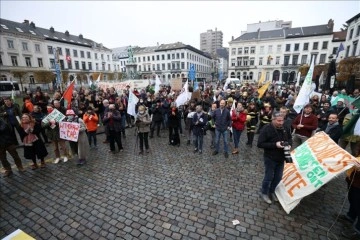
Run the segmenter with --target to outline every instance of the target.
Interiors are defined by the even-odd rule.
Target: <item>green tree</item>
[[[52,83],[55,77],[55,74],[51,71],[42,70],[40,71],[35,71],[34,73],[34,77],[37,83]]]

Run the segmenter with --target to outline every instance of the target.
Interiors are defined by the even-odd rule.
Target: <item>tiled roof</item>
[[[345,41],[346,39],[347,31],[340,31],[338,32],[334,32],[333,35],[333,41]]]
[[[0,18],[0,32],[10,32],[19,34],[27,34],[27,35],[39,37],[39,38],[57,42],[62,42],[77,45],[89,47],[100,47],[101,45],[97,43],[92,40],[85,38],[81,35],[77,36],[69,34],[70,33],[66,31],[65,33],[56,31],[55,32],[54,28],[47,29],[36,26],[33,22],[29,23],[28,22],[20,23]],[[111,50],[104,47],[105,50]]]

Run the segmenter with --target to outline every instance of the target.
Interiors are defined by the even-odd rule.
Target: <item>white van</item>
[[[240,87],[241,83],[240,79],[236,78],[227,78],[224,84],[224,88],[226,85],[226,87],[231,89],[238,88]]]

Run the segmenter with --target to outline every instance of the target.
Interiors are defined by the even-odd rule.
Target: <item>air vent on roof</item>
[[[81,42],[77,41],[77,43],[81,44]]]
[[[79,36],[80,39],[83,39],[83,35],[81,33]]]
[[[66,36],[69,36],[69,31],[66,30],[65,33]]]
[[[45,34],[43,34],[45,35],[43,36],[48,38],[49,36]]]
[[[36,35],[36,33],[34,31],[30,30],[29,31],[32,35]]]
[[[2,24],[1,23],[1,27],[5,29],[9,29],[8,28],[6,25]]]
[[[52,27],[50,27],[50,32],[54,33],[54,28]]]
[[[72,40],[70,40],[70,42],[75,42]]]
[[[66,41],[66,39],[62,38],[63,41]]]
[[[35,29],[35,24],[36,23],[32,22],[31,21],[30,26]]]
[[[59,39],[55,36],[52,38],[57,39]]]
[[[300,33],[295,33],[295,35],[300,35]]]

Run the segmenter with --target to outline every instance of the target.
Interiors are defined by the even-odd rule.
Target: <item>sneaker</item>
[[[196,153],[198,150],[196,147],[193,152]]]
[[[60,158],[56,158],[54,162],[54,164],[58,164],[60,160]]]
[[[65,164],[68,160],[68,158],[66,157],[64,157],[63,161]]]
[[[211,154],[213,155],[217,155],[218,153],[219,152],[215,151]]]
[[[31,164],[30,166],[32,170],[38,169],[38,165],[36,164]]]
[[[139,151],[139,155],[142,155],[144,152],[143,151]]]
[[[202,150],[199,150],[199,154],[202,154]]]
[[[275,193],[272,193],[271,195],[272,199],[274,202],[278,202],[279,201]]]
[[[229,156],[229,154],[228,153],[224,153],[225,158],[228,158]]]
[[[13,174],[12,170],[6,170],[4,174],[4,177],[8,177],[12,175],[13,175]]]
[[[261,196],[264,201],[269,204],[273,203],[272,202],[267,194],[262,194]]]

